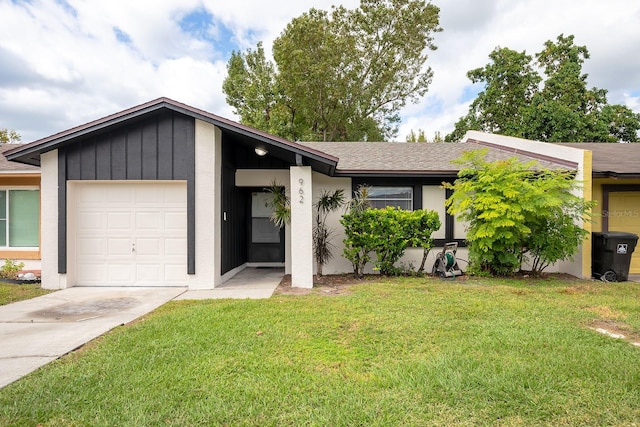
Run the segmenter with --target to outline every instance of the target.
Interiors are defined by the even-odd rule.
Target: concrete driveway
[[[74,350],[93,339],[120,325],[128,323],[155,309],[185,292],[187,288],[70,288],[32,299],[6,305],[0,307],[0,388],[5,386],[44,365]]]

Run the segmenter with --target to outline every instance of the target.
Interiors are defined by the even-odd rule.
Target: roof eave
[[[458,174],[458,170],[434,170],[430,171],[418,170],[354,170],[338,169],[334,172],[336,177],[353,177],[366,178],[385,177],[394,178],[398,177],[411,178],[456,178]]]
[[[69,141],[145,115],[161,109],[167,109],[196,118],[214,125],[222,129],[252,138],[263,143],[293,152],[307,158],[324,172],[331,175],[335,172],[339,158],[322,152],[249,127],[167,98],[160,98],[67,130],[4,152],[8,160],[40,167],[40,154],[52,150]]]
[[[623,179],[640,179],[640,172],[626,173],[611,171],[592,171],[592,178],[602,178]]]

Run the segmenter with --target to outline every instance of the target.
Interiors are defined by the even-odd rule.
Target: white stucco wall
[[[42,287],[46,289],[63,289],[67,287],[66,275],[60,275],[58,272],[58,151],[56,150],[41,154],[41,210],[44,214],[41,217],[41,251],[42,255],[41,268],[41,273]]]
[[[437,211],[442,226],[431,236],[435,239],[445,239],[445,224],[446,210],[445,206],[446,194],[446,190],[438,186],[422,186],[422,201],[423,199],[422,208],[425,209]]]
[[[196,248],[195,265],[195,274],[187,276],[188,288],[193,289],[209,289],[220,284],[221,258],[220,216],[221,170],[221,131],[213,125],[196,119],[195,124],[195,197],[196,201],[195,222],[195,244]]]
[[[312,231],[313,217],[313,180],[311,166],[296,166],[290,168],[291,210],[291,233],[293,237],[291,241],[291,287],[313,288],[313,272],[314,268],[313,261]]]
[[[339,221],[342,216],[346,211],[346,207],[328,215],[327,220],[327,224],[332,231],[330,242],[334,245],[333,252],[333,257],[327,264],[323,266],[323,274],[339,274],[352,272],[352,265],[347,259],[343,257],[343,241],[345,237],[344,228]],[[315,203],[324,191],[331,193],[341,188],[347,202],[352,199],[352,184],[350,178],[334,178],[318,173],[314,173],[313,176],[314,185],[313,190],[313,199]],[[314,273],[317,273],[317,266],[314,266]]]

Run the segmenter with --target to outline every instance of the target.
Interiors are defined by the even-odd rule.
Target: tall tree
[[[425,94],[432,79],[432,70],[425,65],[429,50],[434,50],[433,34],[440,30],[438,17],[439,9],[432,4],[417,0],[361,0],[360,7],[352,10],[341,7],[332,7],[331,11],[312,9],[291,21],[274,43],[273,48],[275,64],[266,59],[260,45],[257,50],[234,53],[228,64],[228,74],[222,86],[229,102],[243,122],[294,140],[387,140],[397,134],[398,112],[409,101],[416,101]],[[263,91],[262,95],[256,96],[255,90]]]
[[[461,118],[456,124],[454,132],[446,137],[447,141],[460,140],[467,130],[474,129],[514,136],[523,136],[522,132],[525,126],[523,110],[531,101],[538,88],[541,78],[532,66],[532,57],[523,52],[519,52],[506,48],[496,48],[488,57],[493,61],[484,67],[471,70],[466,74],[473,84],[484,83],[485,87],[471,104],[467,115]]]
[[[508,49],[495,49],[490,56],[492,62],[483,68],[469,71],[468,75],[473,83],[484,83],[484,88],[470,106],[469,113],[458,121],[453,132],[446,137],[447,141],[460,140],[467,130],[479,130],[544,141],[563,142],[637,142],[640,128],[640,116],[625,106],[607,104],[606,90],[595,88],[587,89],[587,74],[582,73],[582,67],[589,54],[586,47],[574,45],[574,35],[565,36],[560,34],[555,42],[547,41],[543,50],[535,55],[536,61],[524,52],[519,53]],[[544,79],[536,70],[536,66],[542,68]]]
[[[5,143],[15,143],[20,141],[21,137],[19,133],[18,133],[14,130],[10,130],[6,128],[0,128],[0,144]]]

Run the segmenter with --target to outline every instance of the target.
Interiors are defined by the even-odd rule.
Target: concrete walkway
[[[211,290],[189,290],[176,298],[176,300],[218,299],[230,298],[239,299],[256,299],[269,298],[278,286],[284,275],[284,268],[246,268],[237,274],[221,286]]]
[[[39,297],[11,304],[0,306],[0,389],[44,365],[76,349],[114,328],[126,324],[175,299],[269,298],[282,280],[284,269],[247,268],[215,290],[189,291],[185,288],[131,287],[78,287],[58,291]]]
[[[186,288],[92,288],[80,287],[62,290],[32,299],[6,305],[0,307],[0,387],[3,387],[42,366],[78,348],[84,344],[116,327],[130,322],[164,304],[185,292]]]

